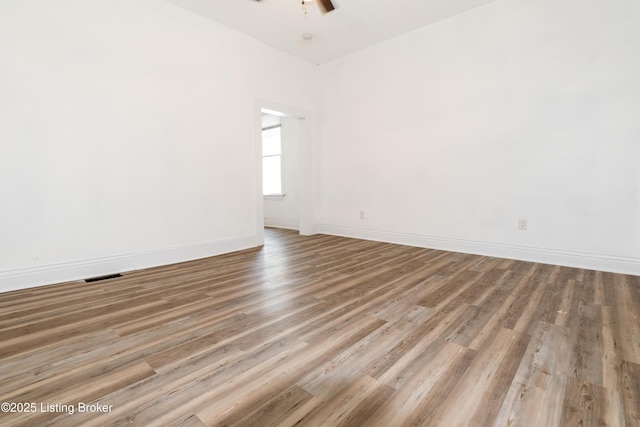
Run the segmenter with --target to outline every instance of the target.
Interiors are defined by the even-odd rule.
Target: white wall
[[[323,79],[322,167],[320,228],[323,232],[456,250],[640,274],[640,29],[640,3],[634,0],[499,0],[335,61],[322,67]],[[528,219],[528,231],[517,230],[518,218]]]
[[[257,98],[313,110],[317,68],[209,20],[165,2],[154,0],[20,0],[0,0],[0,260],[0,291],[207,256],[256,245],[256,185],[254,103]]]
[[[636,0],[565,0],[500,0],[319,67],[323,85],[318,85],[318,68],[275,50],[255,40],[165,2],[153,0],[0,0],[0,291],[173,262],[252,246],[259,242],[255,219],[263,214],[257,201],[256,98],[313,112],[312,135],[323,143],[301,147],[314,174],[302,178],[306,188],[321,187],[321,198],[303,191],[306,230],[319,220],[323,232],[640,274],[640,128],[637,117],[640,106],[640,14]],[[528,218],[528,231],[516,230],[517,218]]]
[[[299,175],[298,171],[300,162],[300,153],[299,148],[303,138],[302,129],[303,119],[291,117],[276,117],[281,125],[281,133],[283,153],[283,185],[284,197],[277,197],[268,196],[264,198],[264,223],[266,226],[292,229],[299,230]],[[275,116],[265,116],[266,119]],[[264,119],[263,126],[267,123]]]

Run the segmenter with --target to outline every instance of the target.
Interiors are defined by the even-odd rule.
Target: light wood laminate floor
[[[268,229],[266,247],[180,264],[127,273],[120,278],[91,283],[75,282],[0,294],[0,403],[38,405],[32,412],[0,413],[0,425],[102,426],[106,425],[371,426],[639,426],[640,422],[640,277],[630,276],[321,235],[302,237],[291,231]],[[84,407],[80,405],[97,402],[102,406]]]

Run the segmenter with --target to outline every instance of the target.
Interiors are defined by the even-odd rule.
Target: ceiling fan
[[[318,3],[320,10],[321,8],[322,13],[326,13],[334,10],[335,8],[331,0],[319,0]],[[304,5],[306,0],[302,0],[302,4]]]
[[[334,10],[335,8],[331,0],[316,0],[318,3],[319,8],[321,9],[322,13],[326,13]],[[307,3],[311,3],[312,0],[302,0],[301,2],[304,7]],[[257,2],[264,1],[262,0],[254,0]]]

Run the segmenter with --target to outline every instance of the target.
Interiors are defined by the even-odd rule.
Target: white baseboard
[[[4,292],[23,289],[40,286],[83,279],[121,272],[135,270],[132,256],[128,255],[120,256],[60,263],[28,268],[19,269],[4,271],[0,272],[0,292]]]
[[[299,230],[299,220],[286,220],[278,219],[264,218],[264,225],[268,227],[281,228],[295,230]]]
[[[224,239],[105,258],[69,262],[28,268],[0,271],[0,292],[4,292],[76,280],[193,260],[256,247],[255,235],[236,238]],[[542,248],[471,241],[419,235],[385,232],[365,229],[319,224],[318,232],[326,234],[428,248],[550,264],[635,275],[640,276],[640,259]]]
[[[549,264],[634,275],[640,276],[640,258],[614,256],[605,254],[598,254],[514,245],[492,243],[418,235],[387,232],[357,228],[319,224],[319,232],[325,234],[406,245],[427,248],[497,257]]]
[[[58,283],[78,280],[105,275],[119,273],[203,258],[255,247],[257,238],[253,235],[236,238],[223,239],[136,253],[98,259],[82,260],[28,268],[0,271],[0,292],[4,292]]]
[[[171,264],[214,256],[250,248],[256,247],[256,235],[243,236],[243,237],[223,239],[193,244],[177,246],[173,247],[136,253],[134,256],[135,268],[141,269]]]

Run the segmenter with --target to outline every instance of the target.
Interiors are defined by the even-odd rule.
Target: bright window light
[[[282,185],[282,153],[281,130],[281,126],[274,126],[262,130],[263,164],[263,195],[279,195],[283,194]]]

